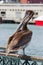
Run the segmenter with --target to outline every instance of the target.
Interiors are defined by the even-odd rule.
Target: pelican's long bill
[[[27,22],[28,24],[28,22],[32,17],[34,14],[34,12],[30,10],[29,9],[29,14],[25,14],[25,15],[23,19],[19,25],[17,29],[18,30]]]

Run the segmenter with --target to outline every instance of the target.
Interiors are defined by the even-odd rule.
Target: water
[[[31,41],[27,47],[26,46],[25,53],[28,55],[39,56],[43,56],[43,27],[41,26],[28,25],[28,27],[31,31],[32,30],[33,33]],[[0,24],[0,46],[6,46],[7,44],[7,42],[10,36],[14,33],[18,26],[18,24]],[[22,51],[23,50],[19,50],[18,54],[19,52],[21,55]]]

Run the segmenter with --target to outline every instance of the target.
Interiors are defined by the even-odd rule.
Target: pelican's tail
[[[7,57],[10,51],[9,47],[7,50],[6,48],[6,55]]]
[[[6,50],[6,55],[7,57],[9,53],[12,53],[17,54],[18,52],[18,50],[10,50],[8,47]]]

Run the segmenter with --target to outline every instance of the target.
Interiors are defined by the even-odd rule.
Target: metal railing
[[[12,53],[8,54],[8,55],[7,57],[5,51],[3,52],[0,51],[0,65],[43,65],[43,57],[39,57],[31,56],[23,55],[19,54],[21,55]],[[5,50],[5,48],[0,48],[3,49]]]

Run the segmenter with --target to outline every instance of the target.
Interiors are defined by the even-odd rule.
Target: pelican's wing
[[[19,32],[14,36],[12,40],[11,41],[11,37],[9,38],[6,50],[6,53],[9,53],[11,49],[12,50],[18,43],[18,42],[22,36],[23,31]]]
[[[19,40],[15,46],[13,44],[13,49],[15,49],[23,46],[29,42],[30,42],[30,41],[32,37],[32,32],[30,31],[26,31],[28,32],[24,32],[20,38],[19,39]]]

